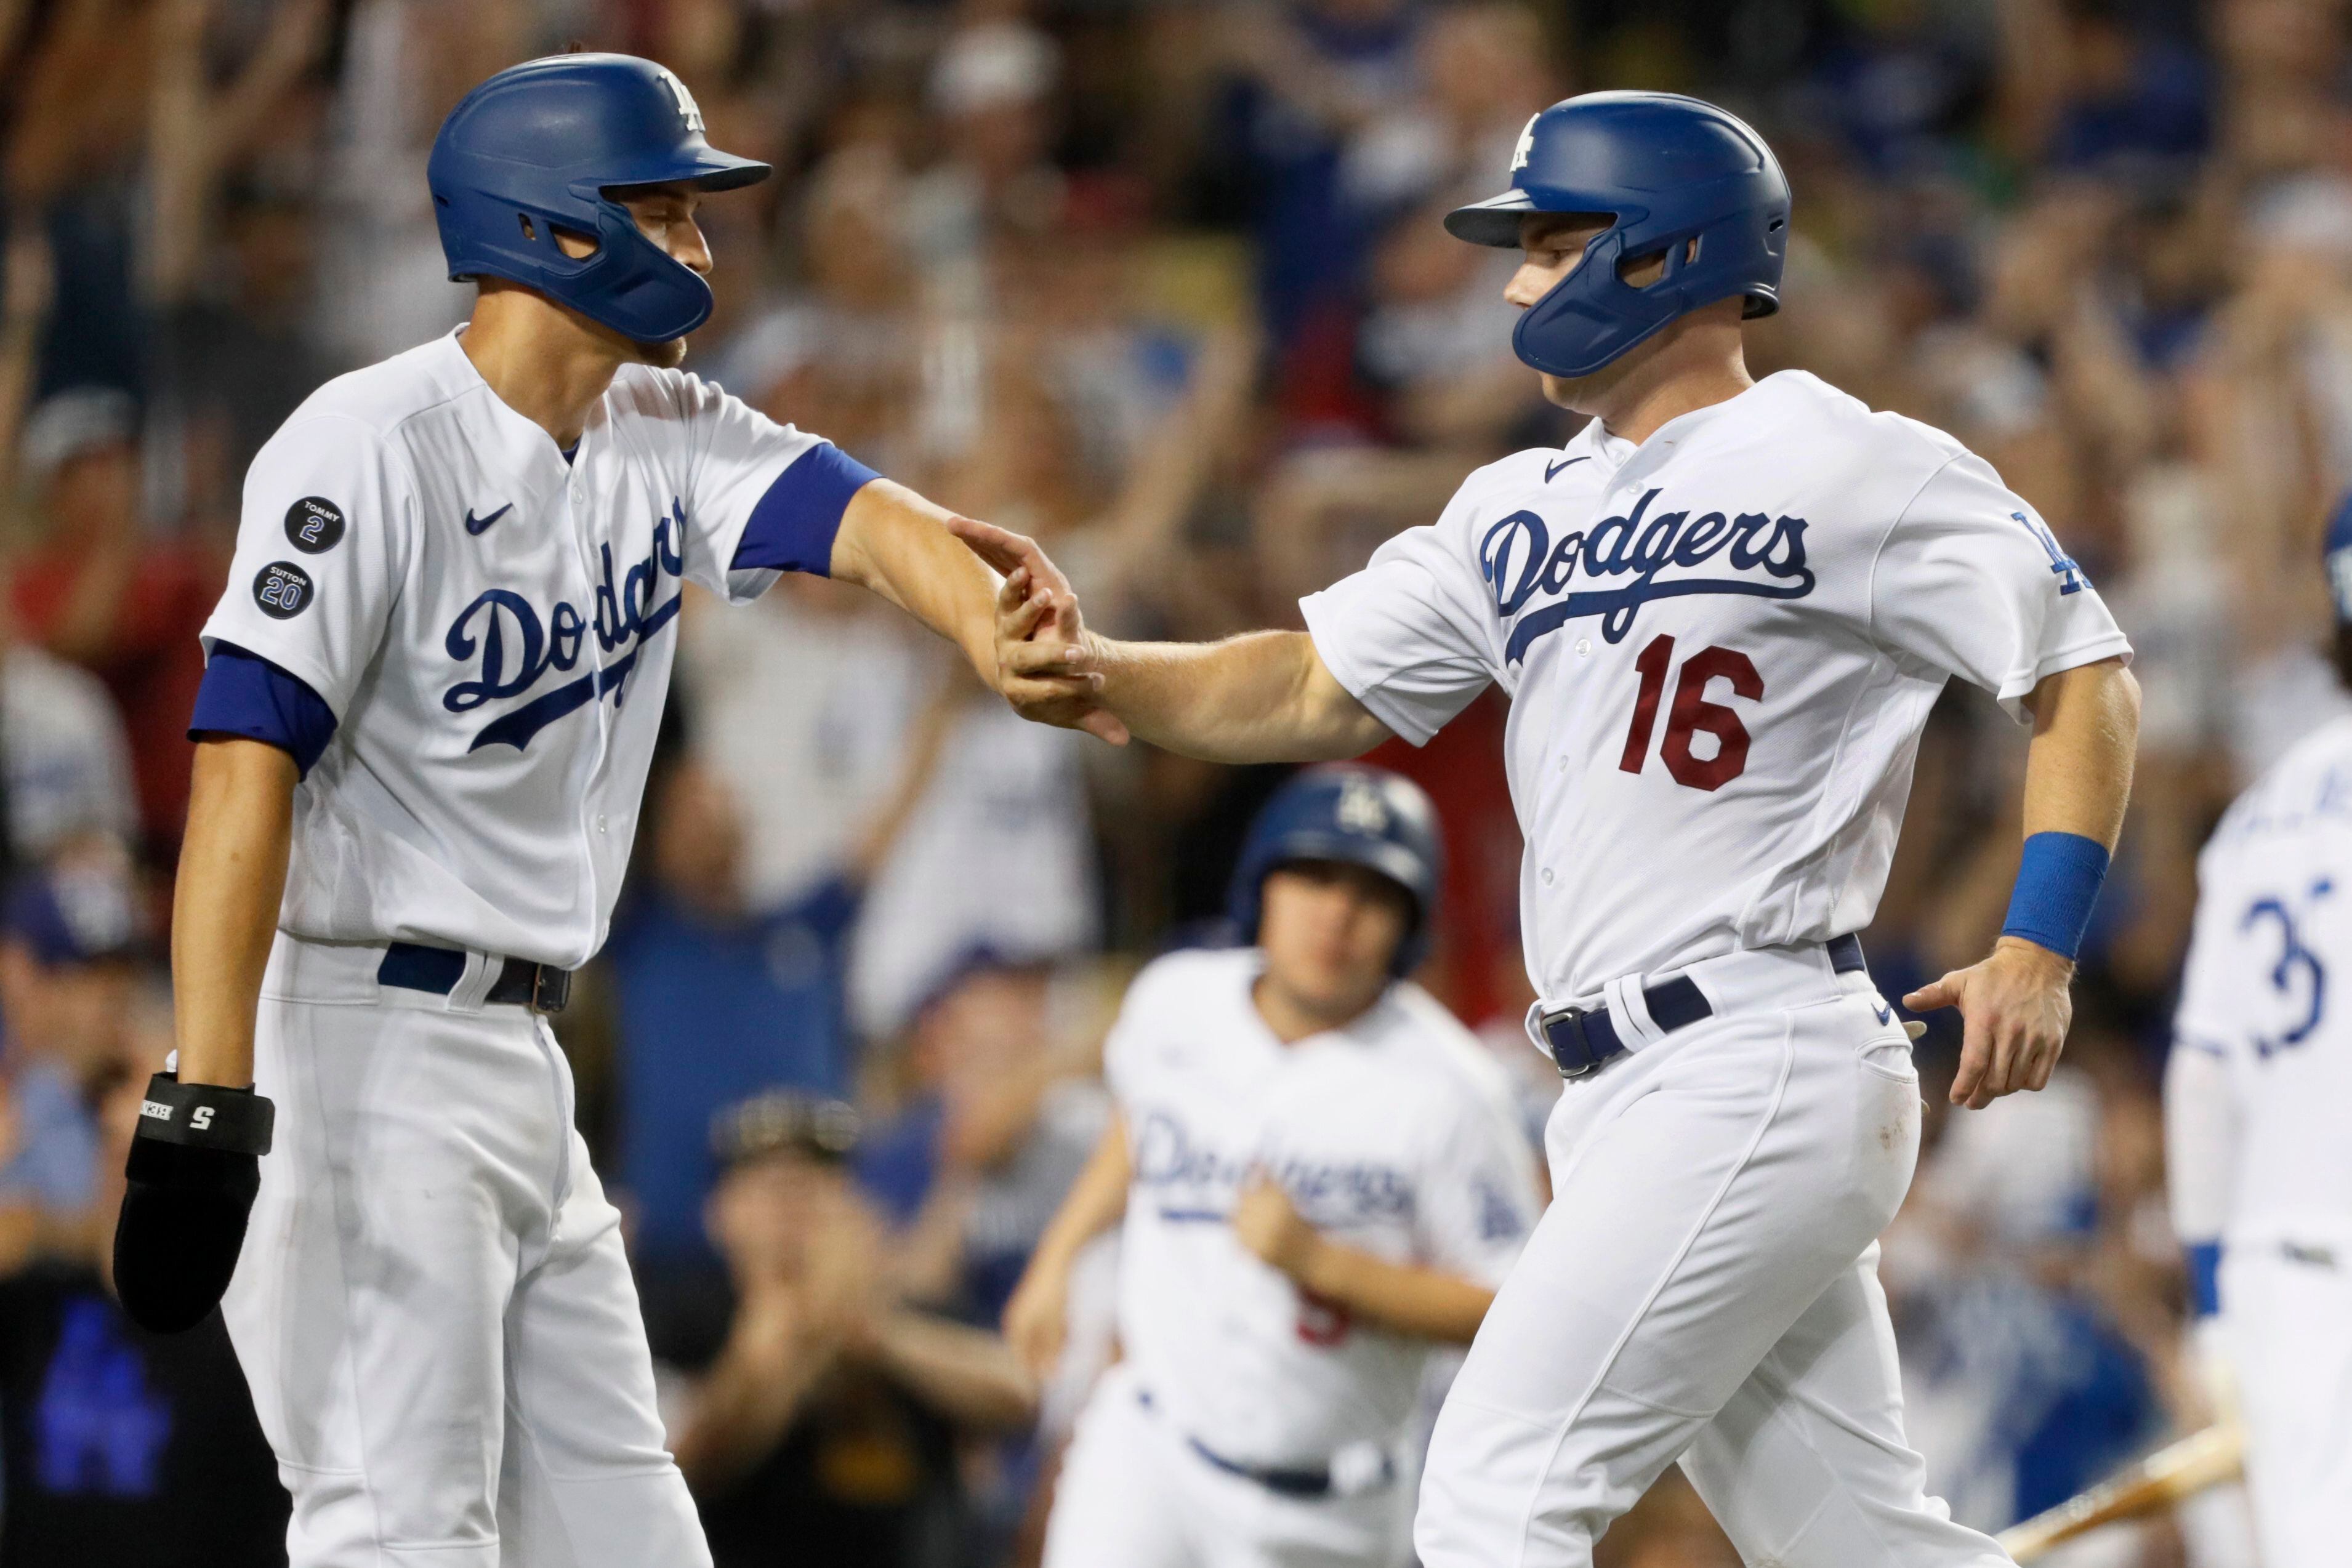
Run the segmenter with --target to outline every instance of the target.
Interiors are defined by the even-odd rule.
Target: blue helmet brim
[[[660,156],[637,164],[625,164],[616,169],[600,170],[595,184],[600,191],[669,183],[689,183],[705,192],[729,191],[763,182],[774,172],[771,164],[704,147]]]
[[[1528,192],[1516,188],[1493,197],[1452,210],[1443,220],[1446,230],[1455,237],[1473,244],[1499,248],[1516,248],[1519,246],[1523,217],[1538,210]]]

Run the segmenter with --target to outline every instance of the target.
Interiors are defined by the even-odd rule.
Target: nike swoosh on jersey
[[[469,535],[478,536],[485,531],[500,517],[511,509],[513,503],[508,503],[491,513],[477,517],[469,507],[464,521],[465,529]]]
[[[1879,1021],[1883,1024],[1892,1023],[1894,1016],[1892,1009],[1881,1003],[1874,1002],[1873,1007]]]
[[[1565,459],[1556,464],[1548,464],[1544,480],[1549,483],[1560,469],[1577,463],[1589,460],[1588,455]]]

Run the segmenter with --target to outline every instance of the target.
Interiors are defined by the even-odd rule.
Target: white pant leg
[[[1127,1369],[1116,1365],[1102,1375],[1078,1417],[1063,1458],[1048,1519],[1041,1568],[1223,1568],[1223,1564],[1199,1552],[1183,1493],[1184,1468],[1191,1461],[1157,1416],[1144,1407]]]
[[[600,1450],[595,1422],[607,1419],[626,1450],[655,1419],[633,1297],[624,1317],[615,1305],[626,1278],[601,1193],[575,1154],[568,1081],[540,1023],[519,1008],[461,1013],[427,1006],[264,999],[257,1023],[257,1085],[278,1103],[278,1134],[224,1313],[294,1505],[288,1542],[292,1568],[513,1568],[528,1542],[500,1541],[501,1475],[507,1465],[509,1374],[520,1367],[535,1438],[562,1434],[562,1454]],[[586,1424],[541,1385],[546,1341],[572,1343],[584,1358],[572,1366]],[[567,1186],[581,1201],[556,1218]],[[633,1419],[613,1416],[614,1406],[641,1406]]]
[[[2005,1565],[2009,1560],[1988,1537],[1953,1522],[1945,1503],[1926,1494],[1925,1462],[1905,1439],[1896,1353],[1874,1245],[1800,1317],[1697,1437],[1680,1461],[1697,1491],[1747,1562],[1783,1564],[1787,1568],[1901,1568],[1909,1563]]]
[[[2230,1353],[2237,1375],[2247,1437],[2247,1479],[2263,1568],[2342,1568],[2352,1550],[2352,1259],[2335,1250],[2333,1266],[2290,1258],[2274,1247],[2252,1245],[2225,1251],[2221,1289]]]
[[[586,1145],[575,1133],[571,1139],[571,1185],[542,1257],[520,1281],[507,1312],[507,1439],[499,1510],[505,1568],[708,1568],[710,1559],[694,1502],[665,1444],[638,1298],[622,1245],[620,1218],[589,1165]]]
[[[469,1016],[414,1008],[264,1000],[257,1019],[257,1086],[278,1103],[278,1134],[224,1313],[294,1503],[289,1548],[294,1568],[387,1568],[412,1562],[445,1568],[497,1568],[495,1496],[503,1434],[503,1315],[520,1261],[520,1236],[551,1208],[554,1155],[570,1133],[529,1016],[515,1009]]]
[[[1853,992],[1808,1007],[1733,1013],[1691,1028],[1568,1089],[1549,1131],[1556,1196],[1482,1327],[1436,1424],[1415,1531],[1426,1568],[1583,1568],[1600,1535],[1685,1451],[1824,1291],[1851,1271],[1892,1216],[1910,1181],[1919,1130],[1918,1090],[1900,1027],[1878,1019],[1867,993]],[[1968,1552],[1906,1561],[1969,1563]]]

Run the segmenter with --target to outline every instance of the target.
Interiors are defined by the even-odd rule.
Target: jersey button
[[[595,831],[600,834],[604,834],[607,831],[607,820],[605,815],[599,813],[594,820]]]
[[[1554,872],[1549,868],[1545,868],[1541,873],[1541,880],[1548,886],[1552,884],[1554,881]]]

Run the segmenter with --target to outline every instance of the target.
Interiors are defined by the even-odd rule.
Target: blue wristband
[[[2193,1315],[2201,1318],[2216,1315],[2220,1308],[2218,1273],[2222,1246],[2217,1241],[2189,1244],[2184,1249],[2188,1273],[2189,1292]]]
[[[2109,864],[2109,852],[2098,841],[2079,834],[2046,831],[2031,835],[2024,843],[2018,874],[2001,935],[2028,939],[2071,960],[2075,956]]]

